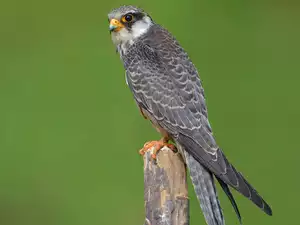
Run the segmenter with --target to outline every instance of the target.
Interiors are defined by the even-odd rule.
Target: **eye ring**
[[[127,14],[123,17],[123,21],[126,22],[131,22],[133,19],[133,15],[131,14]]]

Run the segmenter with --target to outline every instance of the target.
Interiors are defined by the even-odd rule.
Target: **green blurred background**
[[[94,225],[98,224],[113,225],[117,224],[134,225],[143,224],[144,213],[143,202],[143,180],[142,161],[137,152],[147,140],[160,138],[149,122],[142,118],[125,83],[123,66],[111,42],[108,30],[107,13],[113,8],[125,4],[136,4],[144,8],[158,22],[170,30],[188,52],[199,70],[206,92],[210,120],[219,144],[224,150],[228,157],[259,191],[273,208],[274,216],[269,218],[249,201],[234,191],[245,224],[283,224],[287,225],[300,224],[298,219],[300,186],[298,161],[300,154],[298,140],[300,120],[299,89],[300,74],[299,63],[300,18],[299,1],[219,1],[197,0],[167,2],[159,0],[131,2],[91,0],[82,1],[60,0],[45,1],[37,0],[8,0],[0,2],[0,225]],[[190,185],[191,209],[191,225],[204,224],[204,219]],[[239,224],[224,193],[219,193],[227,224]]]

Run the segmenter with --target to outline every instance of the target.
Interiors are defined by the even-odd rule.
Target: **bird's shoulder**
[[[191,61],[187,53],[180,44],[173,34],[171,33],[166,29],[160,25],[158,24],[154,24],[154,25],[150,27],[148,31],[137,40],[136,45],[135,47],[140,48],[147,49],[147,48],[156,53],[161,59],[162,60],[167,60],[171,58],[175,58],[183,60],[187,60]]]
[[[168,76],[172,74],[181,74],[188,77],[193,81],[199,86],[202,86],[201,81],[197,70],[191,59],[188,54],[180,44],[176,38],[165,28],[158,24],[155,24],[150,27],[148,31],[136,40],[130,47],[124,56],[125,68],[130,70],[137,67],[149,68],[161,74],[165,74]]]

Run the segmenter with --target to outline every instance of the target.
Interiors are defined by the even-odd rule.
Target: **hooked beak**
[[[110,32],[114,31],[117,32],[125,26],[119,21],[115,19],[111,19],[110,21],[109,30]]]

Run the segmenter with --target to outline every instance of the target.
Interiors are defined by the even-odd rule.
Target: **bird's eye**
[[[126,15],[122,18],[124,22],[131,22],[133,19],[133,15],[132,14],[128,14]]]

